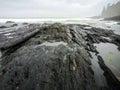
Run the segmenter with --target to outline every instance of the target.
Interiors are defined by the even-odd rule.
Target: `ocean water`
[[[32,23],[53,23],[57,22],[67,24],[82,24],[89,25],[95,27],[101,28],[109,30],[113,30],[115,33],[120,35],[120,24],[117,23],[120,23],[120,22],[112,21],[104,21],[102,18],[100,19],[84,18],[42,18],[40,19],[0,19],[0,24],[5,23],[7,21],[13,21],[17,23],[21,23],[25,22]]]

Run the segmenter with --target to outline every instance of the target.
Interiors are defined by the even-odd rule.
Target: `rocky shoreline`
[[[115,21],[120,21],[120,16],[113,16],[115,17],[110,17],[104,18],[104,20],[108,20]]]
[[[120,82],[104,62],[103,58],[102,57],[97,50],[94,44],[97,43],[97,44],[102,43],[111,43],[117,45],[120,52],[120,35],[116,35],[112,30],[107,30],[99,28],[92,27],[88,25],[72,24],[63,24],[59,23],[49,24],[30,24],[26,23],[18,29],[20,30],[15,30],[8,33],[15,33],[11,36],[14,38],[7,38],[2,35],[4,34],[0,34],[0,49],[1,53],[0,62],[0,90],[119,90],[120,88]],[[90,53],[94,53],[97,58],[99,66],[103,73],[103,75],[102,75],[105,79],[106,84],[97,84],[94,76],[96,72],[91,68],[92,64],[91,59],[92,61],[93,57]],[[12,28],[17,26],[18,25],[14,25]],[[0,27],[1,28],[7,28],[5,27]]]

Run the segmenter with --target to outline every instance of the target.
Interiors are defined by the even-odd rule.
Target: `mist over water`
[[[102,18],[100,19],[84,18],[42,18],[38,19],[0,19],[0,22],[1,24],[6,22],[7,21],[13,21],[17,23],[22,23],[26,22],[31,23],[57,23],[55,22],[66,24],[82,24],[89,25],[94,27],[101,28],[109,30],[113,30],[115,33],[120,35],[120,29],[119,31],[120,25],[117,23],[120,23],[120,21],[104,21]]]

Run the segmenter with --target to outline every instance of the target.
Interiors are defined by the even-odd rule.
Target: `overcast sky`
[[[57,18],[58,17],[74,17],[72,18],[87,17],[92,16],[100,14],[100,11],[101,13],[103,7],[105,6],[109,3],[115,3],[120,0],[0,0],[0,17],[3,18],[33,18],[31,17],[36,18],[43,17],[43,18],[47,17],[48,18],[53,17]]]

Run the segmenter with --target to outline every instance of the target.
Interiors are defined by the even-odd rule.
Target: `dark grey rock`
[[[109,37],[112,39],[111,43],[116,43],[114,44],[118,45],[120,36],[115,37],[113,32],[98,28],[93,28],[95,27],[85,29],[84,27],[90,27],[85,25],[73,24],[63,25],[59,23],[54,23],[56,24],[50,24],[48,25],[46,24],[42,26],[39,24],[28,24],[28,28],[22,29],[23,33],[19,32],[19,38],[14,39],[16,38],[11,39],[11,41],[7,40],[6,43],[4,40],[3,42],[0,46],[2,54],[1,60],[0,62],[1,66],[0,71],[0,89],[3,90],[109,90],[119,90],[120,88],[120,83],[113,74],[109,68],[105,65],[103,60],[99,53],[94,45],[94,43],[106,42],[110,42],[109,41],[101,37]],[[95,81],[94,74],[94,73],[91,67],[91,57],[90,52],[91,52],[95,53],[98,58],[99,64],[104,73],[108,86],[98,86]],[[16,37],[18,34],[18,32],[16,32]]]

